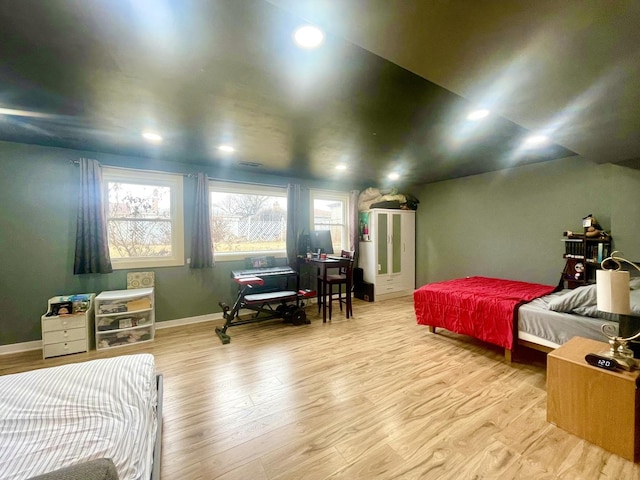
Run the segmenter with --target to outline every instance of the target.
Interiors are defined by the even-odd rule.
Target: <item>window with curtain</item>
[[[310,190],[310,221],[312,230],[329,230],[331,234],[334,252],[338,253],[342,250],[350,250],[349,229],[349,193],[324,190]]]
[[[210,207],[212,240],[215,247],[215,261],[234,260],[257,254],[286,257],[287,213],[287,188],[283,187],[215,181],[210,181]]]
[[[109,251],[114,269],[140,268],[184,265],[183,177],[181,175],[104,167],[103,172],[103,179],[105,186]]]

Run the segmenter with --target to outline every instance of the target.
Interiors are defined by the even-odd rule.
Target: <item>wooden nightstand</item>
[[[575,337],[549,354],[547,358],[547,421],[565,430],[620,456],[632,461],[638,459],[640,441],[639,430],[639,416],[640,397],[638,391],[639,372],[611,371],[591,366],[585,362],[585,354],[596,353],[608,350],[609,344],[579,337]]]

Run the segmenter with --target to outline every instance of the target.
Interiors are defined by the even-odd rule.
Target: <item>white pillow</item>
[[[635,290],[640,289],[640,277],[635,277],[630,279],[630,286],[631,290]]]

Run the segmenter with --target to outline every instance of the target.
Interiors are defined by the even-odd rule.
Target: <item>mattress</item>
[[[97,458],[111,458],[114,462],[121,480],[148,479],[151,475],[156,426],[157,391],[154,359],[151,354],[138,354],[84,362],[0,377],[0,478],[7,480],[23,479]]]
[[[565,294],[565,291],[560,291],[533,300],[519,307],[518,314],[518,338],[552,348],[556,348],[575,336],[583,337],[605,342],[606,340],[601,330],[601,325],[605,323],[610,324],[614,327],[615,334],[619,330],[616,322],[569,313],[557,312],[549,309],[549,302]]]

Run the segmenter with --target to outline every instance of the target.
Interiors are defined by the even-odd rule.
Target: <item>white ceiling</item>
[[[576,152],[584,158],[600,163],[613,162],[636,166],[640,159],[640,0],[534,0],[267,0],[272,3],[326,29],[437,84],[530,130],[547,132],[556,143]]]

